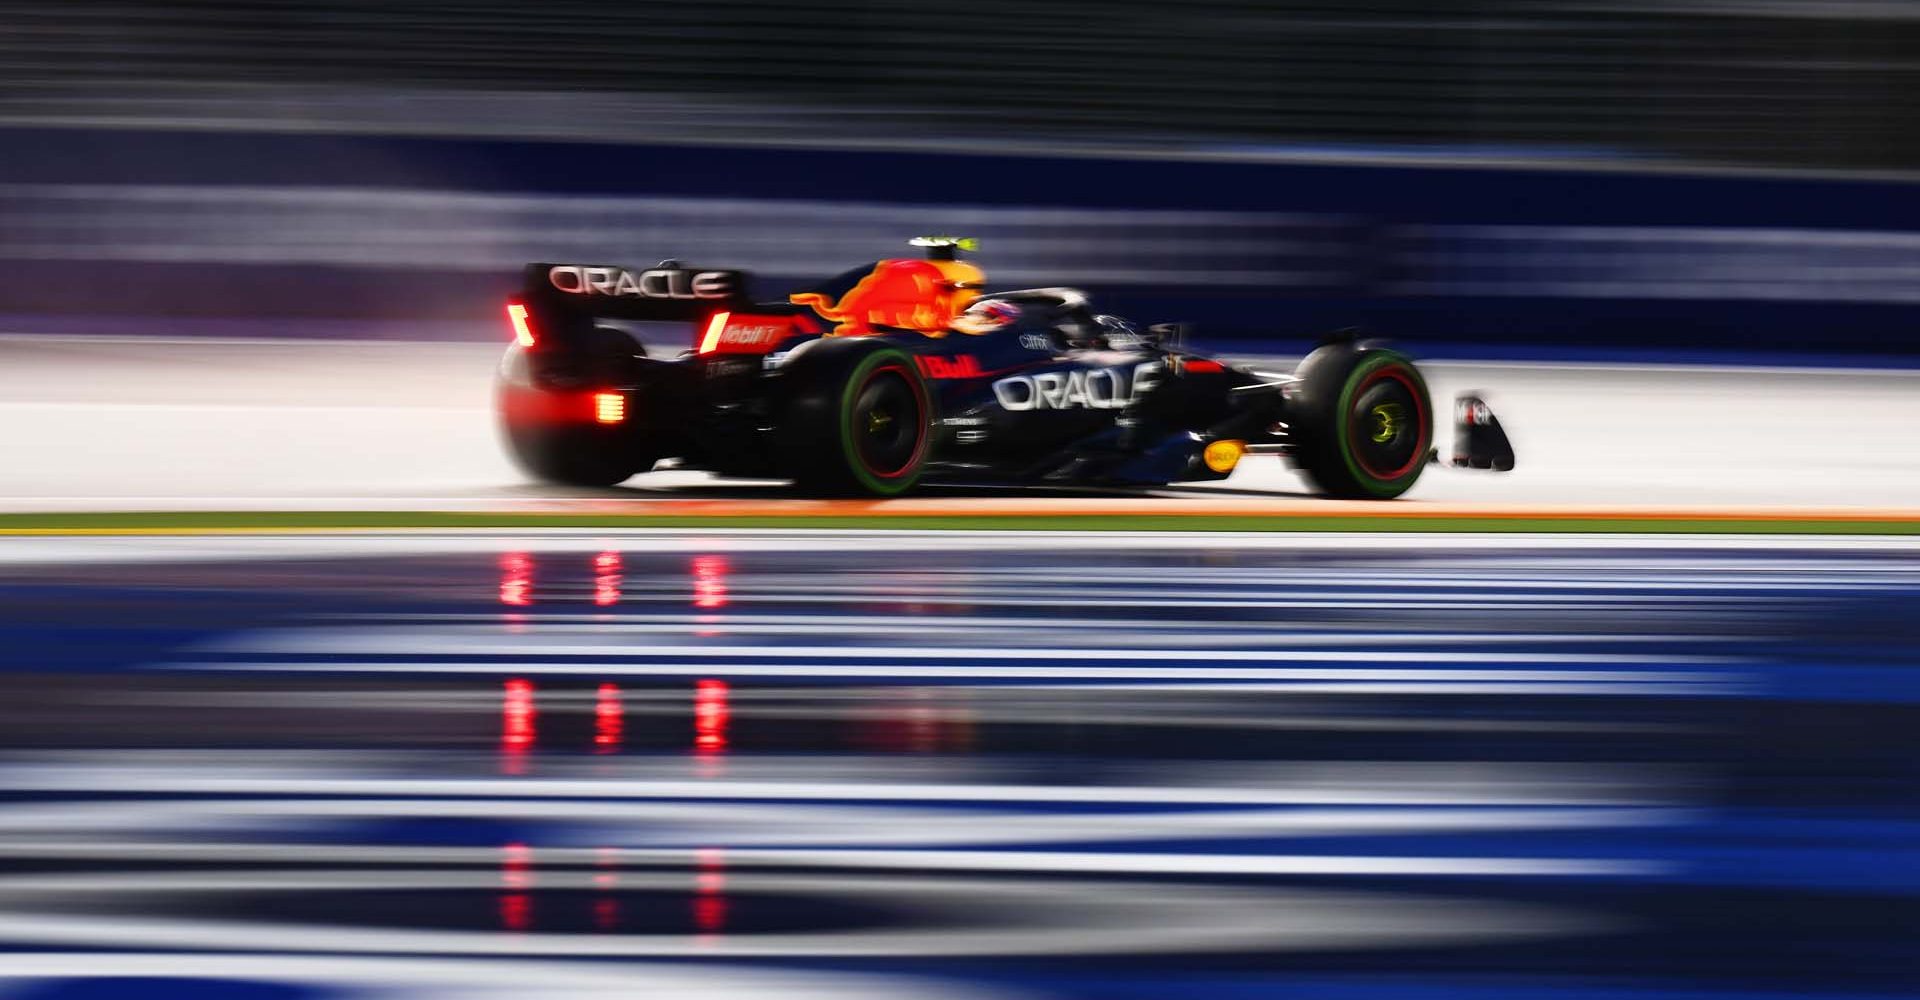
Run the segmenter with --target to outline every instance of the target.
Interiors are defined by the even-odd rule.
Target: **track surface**
[[[488,394],[498,345],[370,342],[169,342],[0,338],[0,415],[15,432],[0,436],[0,505],[17,509],[194,506],[464,505],[554,496],[647,499],[669,496],[767,496],[770,492],[671,471],[637,477],[624,489],[580,494],[531,486],[507,464],[494,437]],[[1920,426],[1920,373],[1442,364],[1430,366],[1436,399],[1469,389],[1484,391],[1501,414],[1520,454],[1520,469],[1506,477],[1434,469],[1410,495],[1413,500],[1515,504],[1806,505],[1856,504],[1880,508],[1920,506],[1920,456],[1910,429]],[[1190,493],[1301,492],[1303,484],[1278,459],[1252,459],[1226,484]]]
[[[23,996],[527,996],[928,997],[1726,997],[1911,995],[1920,881],[1914,544],[1900,541],[1159,536],[1155,538],[563,533],[523,536],[8,540],[0,593],[0,973],[38,978]]]
[[[32,997],[959,997],[1695,998],[1912,996],[1920,905],[1918,560],[1912,539],[938,533],[589,530],[537,533],[0,539],[0,997]],[[494,442],[486,395],[494,345],[0,341],[0,510],[487,507],[571,497],[643,508],[664,498],[770,498],[768,490],[664,472],[613,491],[568,494],[521,484]],[[1507,478],[1434,470],[1407,504],[1913,508],[1920,499],[1920,384],[1912,373],[1436,365],[1435,393],[1484,389],[1513,433],[1523,467]],[[1197,496],[1224,509],[1301,487],[1271,460]]]

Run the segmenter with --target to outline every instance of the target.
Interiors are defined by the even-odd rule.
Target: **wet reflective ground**
[[[0,572],[0,968],[22,996],[1223,996],[1478,997],[1911,995],[1920,909],[1920,680],[1914,616],[1920,560],[1875,544],[1404,540],[926,539],[546,535],[488,538],[96,549]]]

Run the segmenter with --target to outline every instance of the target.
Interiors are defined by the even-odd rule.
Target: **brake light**
[[[514,332],[515,340],[521,347],[534,347],[535,339],[528,321],[528,310],[522,303],[508,303],[506,308],[508,317]]]
[[[703,336],[699,349],[699,354],[713,353],[719,346],[722,335],[726,328],[731,317],[731,312],[723,311],[715,314],[711,318]]]
[[[602,392],[594,394],[594,409],[595,419],[601,424],[617,424],[623,422],[625,415],[625,396],[619,393]]]

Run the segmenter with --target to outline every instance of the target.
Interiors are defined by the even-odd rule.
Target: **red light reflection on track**
[[[596,929],[602,932],[612,932],[619,929],[621,914],[619,900],[608,896],[595,900],[593,907],[593,919]]]
[[[596,888],[605,891],[616,890],[618,883],[619,850],[612,847],[601,847],[596,850],[595,869],[592,880]],[[621,901],[610,893],[595,898],[592,908],[592,918],[596,930],[603,932],[613,932],[618,930],[621,922]]]
[[[595,871],[593,878],[594,885],[604,888],[617,886],[620,855],[619,849],[612,847],[601,847],[596,850]]]
[[[598,553],[594,560],[595,583],[593,600],[596,606],[606,607],[618,604],[622,597],[622,560],[619,552],[610,550]]]
[[[503,893],[499,901],[499,914],[502,927],[507,930],[515,932],[525,932],[531,924],[531,901],[526,893]]]
[[[500,745],[503,756],[503,767],[509,774],[520,774],[524,768],[524,757],[535,742],[537,711],[534,698],[534,685],[524,678],[511,678],[504,683]]]
[[[729,688],[725,681],[713,679],[702,679],[696,682],[694,705],[695,750],[703,754],[716,754],[725,752],[728,744],[727,729],[730,721]]]
[[[502,884],[507,891],[500,895],[498,905],[500,921],[503,928],[515,932],[524,932],[531,926],[532,914],[531,898],[525,890],[532,888],[531,852],[524,843],[510,843],[502,846],[501,872]]]
[[[725,608],[729,602],[726,578],[730,570],[729,562],[723,557],[716,555],[703,555],[692,558],[691,568],[693,579],[693,607],[705,609]]]
[[[624,710],[619,687],[611,683],[602,683],[597,690],[594,708],[594,720],[595,730],[594,741],[596,753],[614,753],[619,750],[623,740],[624,720]]]
[[[712,944],[725,929],[728,906],[724,893],[725,887],[724,856],[719,848],[701,848],[696,853],[695,895],[692,904],[692,914],[695,928],[699,933],[697,940],[703,944]]]
[[[531,851],[525,843],[513,842],[502,846],[502,885],[510,889],[526,889],[532,886]]]
[[[944,689],[910,688],[888,694],[859,710],[848,736],[856,746],[877,751],[923,753],[971,749],[974,738],[974,716],[963,695]]]
[[[500,603],[513,607],[525,607],[534,604],[532,591],[533,583],[534,561],[529,553],[518,551],[504,552],[499,559],[500,577],[498,595]]]

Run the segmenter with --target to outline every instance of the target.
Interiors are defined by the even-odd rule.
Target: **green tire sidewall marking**
[[[1344,464],[1364,490],[1377,497],[1396,497],[1416,482],[1423,470],[1423,456],[1417,456],[1414,468],[1404,480],[1396,481],[1382,480],[1366,472],[1356,459],[1350,441],[1351,409],[1354,393],[1370,374],[1384,367],[1398,365],[1406,372],[1417,387],[1425,408],[1427,428],[1427,447],[1431,447],[1433,412],[1430,394],[1424,379],[1408,358],[1395,352],[1378,351],[1367,353],[1346,379],[1336,402],[1335,423],[1335,443]]]
[[[843,389],[836,424],[847,466],[861,485],[875,494],[896,495],[909,490],[920,478],[921,470],[917,468],[909,474],[893,479],[884,479],[871,474],[859,454],[852,429],[852,412],[860,390],[873,370],[890,362],[912,371],[914,366],[911,356],[895,348],[874,352],[858,363],[850,374]],[[922,412],[921,417],[926,418],[929,414]]]

